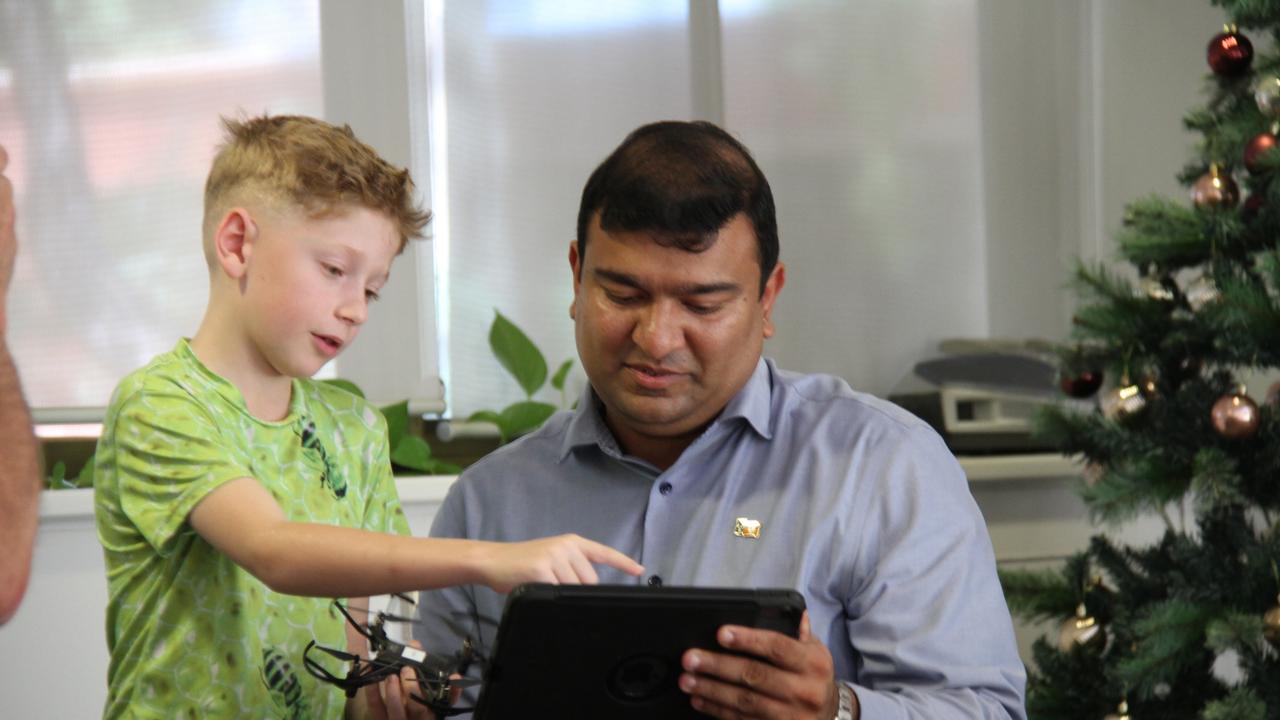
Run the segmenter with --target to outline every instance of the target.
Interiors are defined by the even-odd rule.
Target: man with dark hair
[[[577,345],[589,384],[575,411],[556,414],[542,429],[478,461],[451,489],[432,527],[433,536],[513,540],[570,531],[616,547],[645,564],[648,584],[795,588],[803,594],[809,608],[798,638],[729,625],[717,635],[726,652],[688,651],[679,683],[697,710],[721,718],[1023,718],[1024,679],[986,528],[958,464],[927,424],[830,376],[789,374],[762,357],[763,341],[773,334],[772,310],[784,282],[771,189],[749,152],[729,134],[709,123],[661,122],[635,130],[592,174],[583,192],[576,241],[569,248]],[[420,636],[427,649],[459,646],[449,628],[462,624],[490,648],[505,597],[483,587],[462,587],[426,594]],[[626,576],[605,570],[602,582],[627,582]]]

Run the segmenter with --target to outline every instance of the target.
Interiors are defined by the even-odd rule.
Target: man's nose
[[[673,303],[664,301],[654,301],[639,312],[632,339],[647,356],[655,360],[661,360],[680,348],[684,342],[684,331],[678,310]]]

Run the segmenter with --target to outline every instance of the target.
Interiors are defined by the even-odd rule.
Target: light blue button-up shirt
[[[665,472],[620,450],[589,387],[576,411],[556,414],[540,430],[491,454],[466,470],[451,489],[433,523],[432,536],[517,541],[570,532],[616,547],[646,566],[639,581],[607,567],[601,570],[601,582],[683,585],[795,588],[805,596],[813,630],[833,654],[837,677],[854,687],[865,718],[1024,718],[1025,669],[1019,659],[985,524],[959,465],[932,428],[896,406],[853,390],[832,376],[788,374],[762,358],[750,380],[697,440]],[[506,597],[481,586],[422,593],[420,639],[426,649],[447,653],[461,644],[441,615],[462,623],[485,648],[491,648]],[[758,540],[734,535],[737,517],[760,523]]]

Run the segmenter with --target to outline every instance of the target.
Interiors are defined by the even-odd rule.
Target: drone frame
[[[440,657],[390,639],[385,630],[385,622],[416,622],[411,619],[380,612],[366,624],[359,623],[341,602],[334,600],[333,604],[352,627],[369,641],[370,657],[364,658],[352,653],[318,644],[313,640],[306,647],[303,654],[303,667],[315,678],[338,687],[350,698],[362,687],[378,683],[392,676],[398,676],[403,668],[412,668],[420,693],[407,690],[409,697],[429,708],[440,718],[470,712],[473,708],[456,708],[451,705],[453,690],[478,684],[475,678],[455,677],[464,675],[473,662],[485,662],[468,637],[464,640],[462,648],[451,657]],[[333,674],[312,655],[313,649],[352,664],[343,678]],[[412,600],[403,594],[395,595],[413,604]],[[368,609],[351,608],[369,613]]]

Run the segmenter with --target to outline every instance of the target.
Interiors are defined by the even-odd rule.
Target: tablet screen
[[[731,624],[765,628],[796,637],[804,605],[803,596],[791,589],[759,589],[626,586],[576,586],[533,584],[518,587],[508,598],[475,714],[479,720],[519,717],[650,718],[700,718],[677,685],[682,653],[693,647],[722,651],[714,636],[720,625]]]

